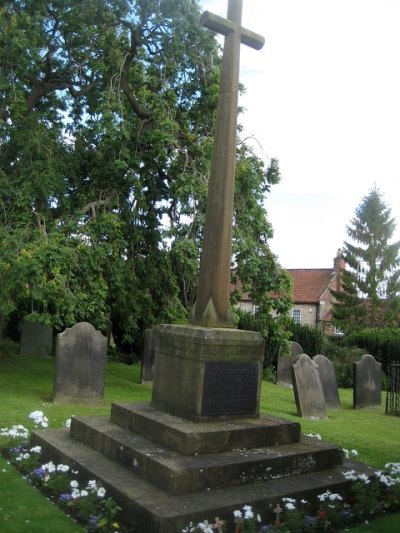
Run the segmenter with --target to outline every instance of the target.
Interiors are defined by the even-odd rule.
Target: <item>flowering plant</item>
[[[17,468],[24,475],[26,480],[48,495],[65,510],[81,522],[86,523],[86,532],[112,532],[116,533],[121,529],[116,520],[116,515],[121,510],[113,500],[106,496],[106,489],[98,484],[96,480],[89,480],[84,488],[80,488],[78,480],[70,478],[77,475],[78,471],[71,469],[69,465],[63,464],[56,464],[52,461],[43,464],[40,460],[42,450],[40,446],[29,447],[29,430],[20,424],[9,428],[0,428],[0,436],[6,438],[8,443],[14,443],[11,447],[3,449],[11,464]],[[48,418],[40,411],[34,411],[27,417],[38,427],[48,427]],[[65,423],[68,427],[70,419]]]

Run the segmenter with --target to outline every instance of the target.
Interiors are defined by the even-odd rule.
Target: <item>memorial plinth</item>
[[[162,325],[153,328],[156,354],[152,401],[152,406],[168,413],[193,421],[243,416],[250,417],[259,417],[259,405],[262,370],[264,355],[264,341],[262,336],[256,332],[222,328],[209,328],[197,326],[169,325]]]

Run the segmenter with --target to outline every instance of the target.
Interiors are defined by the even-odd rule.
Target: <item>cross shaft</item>
[[[190,324],[212,327],[233,327],[233,319],[229,303],[229,293],[231,262],[233,207],[236,155],[237,111],[238,107],[240,44],[242,43],[257,49],[263,48],[264,38],[241,27],[242,0],[229,0],[227,20],[208,12],[203,13],[201,21],[208,28],[225,36],[222,64],[213,153],[210,172],[207,201],[203,248],[199,272],[197,298],[189,319]]]

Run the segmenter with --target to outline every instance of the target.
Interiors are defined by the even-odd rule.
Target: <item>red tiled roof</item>
[[[319,302],[322,295],[329,285],[333,274],[334,274],[334,270],[330,269],[287,269],[287,271],[293,279],[293,297],[294,303],[303,303],[310,304]]]

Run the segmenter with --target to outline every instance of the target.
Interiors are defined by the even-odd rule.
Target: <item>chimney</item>
[[[341,249],[338,249],[336,257],[334,259],[334,268],[336,275],[336,290],[337,292],[341,292],[342,288],[341,271],[345,269],[345,262],[341,254]]]

